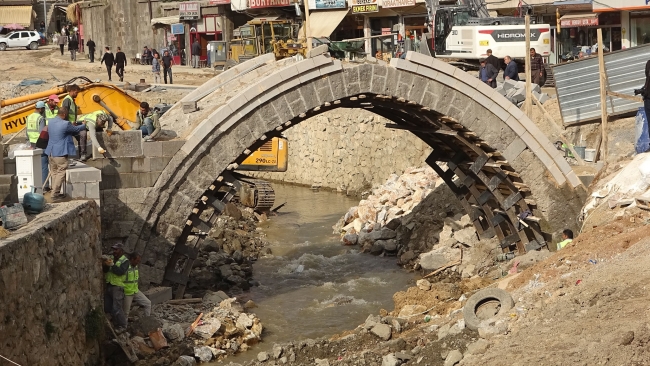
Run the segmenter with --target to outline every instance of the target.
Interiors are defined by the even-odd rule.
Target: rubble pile
[[[154,306],[152,317],[140,317],[129,328],[133,336],[129,338],[128,344],[140,359],[147,360],[147,364],[166,365],[194,365],[198,362],[207,362],[220,359],[244,351],[261,340],[263,325],[255,314],[245,312],[256,305],[251,302],[242,305],[234,298],[230,298],[223,292],[209,292],[197,303],[192,299],[180,304],[165,303]]]
[[[200,295],[203,290],[220,290],[238,294],[256,284],[252,279],[252,263],[258,258],[266,244],[261,232],[256,230],[256,223],[258,219],[251,208],[245,208],[239,209],[235,204],[229,203],[223,215],[219,217],[203,241],[199,255],[195,261],[190,277],[188,288],[189,292],[198,292],[193,295]]]
[[[526,83],[522,81],[505,80],[503,84],[499,84],[495,90],[512,102],[512,103],[516,105],[520,105],[526,98]],[[551,97],[546,93],[542,93],[539,85],[532,83],[532,93],[535,98],[542,104],[546,103]]]

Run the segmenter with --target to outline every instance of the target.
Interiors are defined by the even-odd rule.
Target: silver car
[[[14,31],[5,35],[0,36],[0,51],[5,51],[7,48],[24,47],[31,50],[35,50],[38,49],[39,43],[41,38],[38,32],[34,31],[21,30],[19,31]]]

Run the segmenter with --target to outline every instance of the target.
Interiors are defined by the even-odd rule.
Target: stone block
[[[184,114],[188,114],[194,112],[198,110],[197,101],[193,100],[195,101],[188,101],[182,102],[182,109]]]
[[[501,85],[496,88],[495,89],[496,92],[504,96],[508,93],[507,92],[504,87],[505,86]]]
[[[118,131],[114,133],[109,137],[106,133],[97,134],[98,144],[106,149],[105,157],[111,158],[130,157],[141,157],[143,154],[142,132],[139,130],[129,130],[125,131]],[[95,157],[96,153],[93,148],[93,158],[101,158],[101,155]]]
[[[99,182],[98,182],[93,183],[89,182],[85,184],[86,188],[85,189],[85,197],[91,199],[95,199],[99,200],[100,198],[100,193]]]
[[[144,158],[133,158],[132,160],[131,171],[134,172],[147,172],[151,171],[151,169],[150,158],[146,157]]]
[[[85,183],[81,182],[75,183],[69,183],[69,182],[65,184],[65,190],[66,188],[65,194],[68,196],[72,197],[74,199],[78,199],[85,198]]]
[[[12,178],[10,178],[10,184],[0,184],[0,200],[2,200],[2,205],[19,202],[18,191],[18,180],[17,176],[13,175],[7,175]],[[6,174],[2,177],[7,176]]]
[[[69,167],[66,173],[66,182],[75,183],[96,182],[100,182],[102,179],[102,172],[98,169],[82,164],[77,163],[77,165]]]
[[[172,158],[171,156],[167,157],[154,157],[150,158],[150,171],[155,172],[159,172],[164,170],[167,165],[168,165]]]
[[[10,159],[6,157],[5,156],[3,165],[4,167],[4,173],[7,174],[16,174],[16,163],[15,159]]]
[[[102,168],[102,176],[110,175],[114,175],[122,173],[131,173],[133,166],[133,158],[119,158],[115,159],[106,159]]]
[[[150,300],[152,305],[163,303],[172,299],[172,287],[154,287],[142,292]]]
[[[524,101],[525,99],[526,92],[525,89],[516,89],[514,93],[509,97],[514,103],[518,103]]]
[[[307,58],[311,58],[316,56],[324,54],[327,52],[328,52],[328,46],[324,44],[311,49],[307,54]]]
[[[0,175],[0,185],[10,185],[16,183],[17,176],[11,174],[7,174],[5,175]]]
[[[151,141],[147,142],[143,142],[143,155],[146,157],[159,157],[163,156],[163,151],[162,149],[163,145],[161,141]]]
[[[505,80],[503,84],[503,89],[507,92],[514,89],[518,89],[517,84],[518,83],[517,81],[509,80]]]
[[[170,157],[175,155],[185,143],[187,141],[183,140],[172,140],[168,141],[161,141],[162,145],[162,156],[168,156]]]

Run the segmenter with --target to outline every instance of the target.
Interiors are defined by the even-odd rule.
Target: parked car
[[[24,47],[28,49],[34,50],[38,49],[39,44],[41,40],[40,35],[35,31],[30,31],[23,30],[12,32],[0,37],[0,51],[6,50],[7,48]]]

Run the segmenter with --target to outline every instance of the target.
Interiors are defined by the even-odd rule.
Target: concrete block
[[[0,185],[10,185],[16,182],[16,176],[11,174],[7,174],[5,175],[0,175]]]
[[[4,162],[3,167],[4,165],[4,174],[16,174],[16,163],[15,159],[10,159],[6,157],[2,159],[4,160]]]
[[[174,156],[186,142],[185,140],[171,140],[169,141],[161,141],[162,143],[162,156]]]
[[[172,287],[154,287],[142,292],[150,300],[152,305],[163,303],[172,299]]]
[[[99,144],[106,150],[105,157],[111,158],[132,157],[139,157],[143,156],[142,133],[140,130],[128,130],[126,131],[118,131],[114,133],[109,137],[107,134],[103,133],[98,134],[97,137]],[[93,158],[101,158],[101,155],[95,157],[96,153],[93,148]]]
[[[504,80],[503,87],[503,89],[507,92],[513,89],[518,89],[517,84],[518,83],[517,81],[509,80]]]
[[[80,199],[85,198],[85,183],[80,182],[76,183],[72,183],[68,182],[65,185],[65,194],[70,197],[74,199]]]
[[[518,103],[524,101],[526,93],[525,94],[525,89],[516,89],[515,91],[510,98],[513,102]]]
[[[496,92],[504,96],[507,94],[507,91],[505,90],[503,85],[501,85],[496,88],[495,89]]]
[[[540,93],[541,93],[541,87],[537,84],[531,84],[532,88],[531,88],[533,92]],[[525,87],[524,88],[525,90]]]
[[[194,112],[198,110],[197,101],[185,101],[187,102],[182,102],[182,109],[184,114],[188,114]]]
[[[163,171],[168,164],[171,160],[172,159],[171,155],[166,157],[154,157],[150,158],[150,171],[153,172],[158,172]]]
[[[311,49],[307,54],[307,58],[311,58],[316,56],[324,54],[327,52],[328,52],[328,47],[326,44],[322,44],[324,45],[321,45]]]
[[[100,193],[99,182],[91,183],[90,182],[85,184],[85,196],[86,198],[99,200],[100,198]]]
[[[524,81],[514,81],[515,87],[515,88],[520,89],[525,89],[526,87],[526,82]]]
[[[533,90],[532,93],[535,98],[542,104],[545,104],[550,98],[550,96],[546,93],[539,93]]]
[[[116,159],[107,159],[102,168],[102,176],[110,175],[114,175],[122,173],[131,173],[133,165],[133,158],[120,158]]]
[[[158,157],[163,156],[163,151],[162,149],[163,145],[161,141],[151,141],[147,142],[143,142],[143,155],[146,157]]]
[[[151,171],[150,162],[150,158],[146,157],[144,158],[132,158],[132,162],[131,169],[132,172],[147,172]]]
[[[19,202],[18,191],[18,177],[14,175],[9,175],[10,179],[10,184],[4,184],[0,185],[0,200],[2,201],[2,205]],[[2,176],[7,176],[6,174]]]
[[[100,170],[86,165],[77,163],[77,165],[69,167],[66,173],[66,182],[75,183],[96,182],[100,182],[102,179],[102,175]]]

